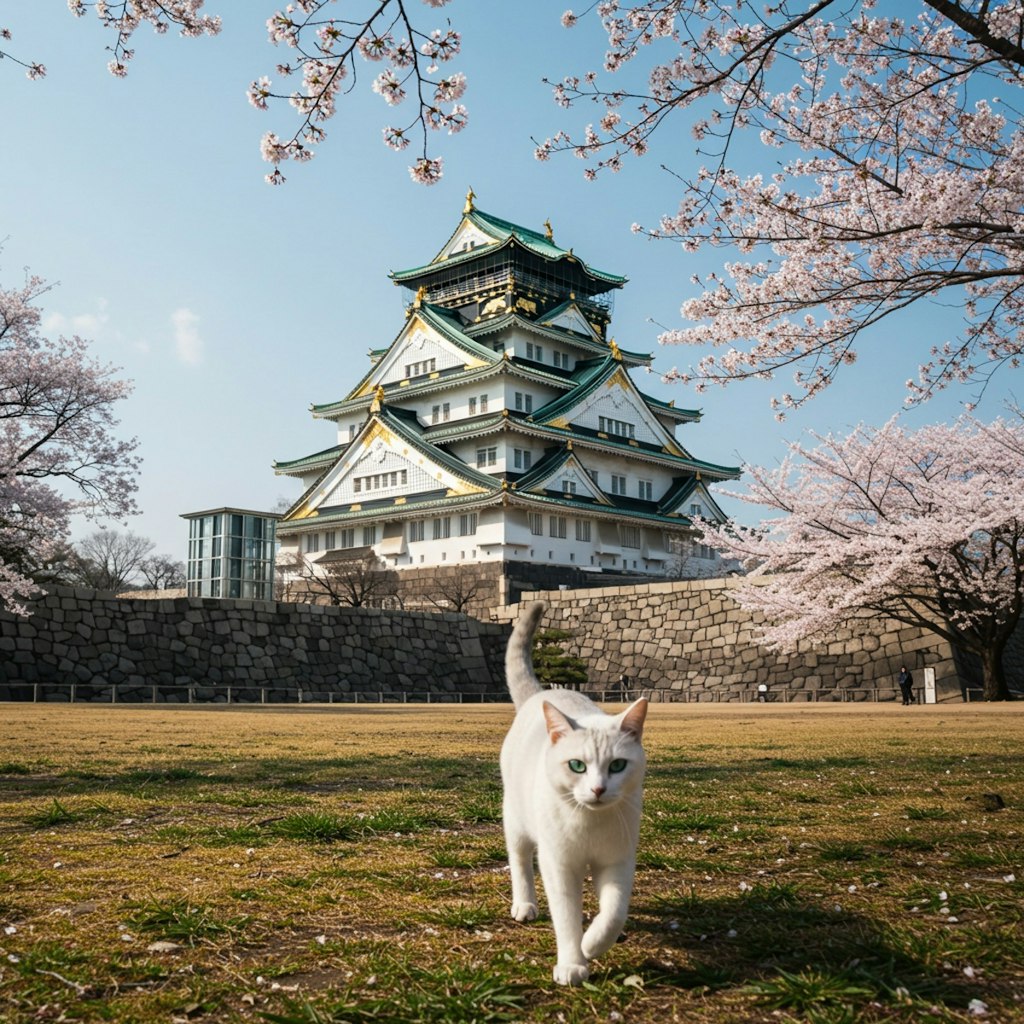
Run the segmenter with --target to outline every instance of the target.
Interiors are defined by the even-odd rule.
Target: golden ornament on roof
[[[475,194],[471,187],[467,192],[463,214],[468,214],[474,211],[475,207],[474,204]]]

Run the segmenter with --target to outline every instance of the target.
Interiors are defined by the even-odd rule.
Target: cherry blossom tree
[[[740,0],[604,0],[595,5],[609,36],[604,70],[625,80],[604,87],[595,72],[567,78],[555,85],[555,99],[567,107],[593,100],[600,118],[577,138],[563,132],[538,146],[539,159],[565,149],[590,162],[588,177],[649,151],[654,134],[672,118],[686,117],[703,164],[679,175],[685,193],[677,211],[647,233],[678,241],[688,250],[727,246],[739,256],[697,283],[702,292],[681,306],[689,326],[663,333],[661,341],[720,349],[703,357],[694,369],[674,369],[668,377],[706,386],[794,370],[795,388],[775,400],[778,415],[823,391],[843,366],[855,361],[860,333],[919,301],[942,296],[965,313],[963,331],[933,346],[907,390],[912,403],[952,384],[973,382],[978,393],[996,368],[1020,364],[1024,318],[1024,158],[1019,98],[1024,64],[1024,12],[1016,0],[919,0],[877,7],[875,0],[782,0],[765,6]],[[739,144],[752,136],[764,149],[760,161]]]
[[[0,607],[24,613],[23,601],[38,591],[32,575],[59,553],[67,534],[71,514],[120,518],[136,511],[134,501],[139,460],[135,455],[136,440],[118,440],[112,406],[131,392],[131,384],[117,379],[114,367],[99,364],[88,356],[88,342],[78,337],[49,339],[40,334],[40,312],[36,303],[49,289],[39,277],[29,277],[21,288],[0,291]]]
[[[799,641],[827,640],[836,628],[864,614],[885,616],[935,633],[980,659],[986,700],[1002,700],[1010,696],[1002,664],[1003,653],[1024,609],[1024,421],[997,421],[989,425],[967,417],[955,423],[905,432],[894,418],[881,428],[859,427],[846,438],[814,435],[817,447],[794,444],[778,469],[748,468],[749,492],[732,496],[774,511],[757,529],[742,531],[708,522],[700,524],[709,542],[765,579],[739,587],[734,595],[740,604],[767,617],[762,640],[773,649],[793,649]]]

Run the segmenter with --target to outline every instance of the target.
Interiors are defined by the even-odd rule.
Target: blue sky
[[[390,283],[387,271],[426,263],[456,226],[470,185],[481,209],[532,227],[550,217],[557,241],[600,268],[630,277],[617,296],[613,334],[624,348],[655,353],[654,374],[636,376],[643,390],[705,412],[703,423],[682,428],[679,436],[697,457],[724,464],[772,464],[804,429],[843,431],[861,421],[881,423],[902,406],[904,380],[914,375],[925,343],[942,340],[954,314],[941,306],[917,310],[869,336],[859,359],[824,396],[777,424],[767,402],[788,384],[745,383],[701,394],[661,382],[659,372],[697,361],[698,351],[658,346],[658,325],[677,326],[693,273],[705,274],[729,255],[721,251],[688,255],[671,243],[649,241],[629,230],[634,222],[651,225],[678,205],[679,184],[660,164],[686,172],[700,159],[682,123],[664,127],[650,156],[589,184],[571,155],[538,164],[532,141],[596,118],[596,112],[559,110],[542,80],[599,66],[604,38],[593,20],[570,32],[559,27],[563,3],[521,0],[515,4],[458,0],[440,12],[424,7],[420,24],[429,28],[447,14],[463,33],[463,54],[450,66],[467,74],[468,129],[437,147],[445,159],[445,180],[429,189],[410,182],[406,158],[381,144],[381,127],[398,118],[369,88],[372,66],[340,107],[318,156],[303,167],[284,165],[289,183],[278,189],[265,184],[258,139],[268,130],[291,134],[289,111],[257,112],[245,100],[246,87],[282,59],[266,41],[265,19],[276,9],[274,0],[209,0],[208,9],[224,16],[224,33],[215,39],[187,40],[141,28],[134,40],[137,55],[126,81],[107,73],[107,38],[92,15],[78,22],[62,0],[0,0],[0,23],[13,31],[12,52],[47,64],[47,78],[29,83],[19,67],[0,61],[3,156],[0,167],[0,282],[19,284],[25,267],[59,284],[44,305],[49,329],[92,338],[96,357],[119,366],[136,390],[121,411],[123,433],[138,436],[144,462],[138,499],[142,512],[128,527],[153,539],[161,552],[184,558],[186,527],[179,514],[225,504],[260,509],[297,496],[297,482],[273,475],[271,460],[295,458],[335,443],[331,424],[311,419],[308,406],[341,398],[367,368],[366,350],[388,345],[403,324],[402,291]],[[948,392],[907,416],[912,425],[954,419],[971,394]],[[994,419],[1017,382],[1005,372],[989,390],[978,414]],[[750,510],[724,502],[749,522]]]

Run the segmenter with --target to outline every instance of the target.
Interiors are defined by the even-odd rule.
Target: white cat
[[[563,689],[543,690],[532,668],[532,637],[546,606],[539,602],[528,605],[515,627],[506,652],[506,677],[517,713],[501,750],[501,768],[504,787],[504,825],[512,882],[512,918],[525,923],[538,914],[533,861],[536,852],[556,937],[558,958],[552,974],[556,983],[578,985],[589,977],[588,961],[604,953],[616,942],[626,918],[632,890],[641,811],[645,756],[640,742],[648,703],[643,697],[618,716],[607,715],[583,694]],[[582,905],[584,881],[589,871],[593,877],[600,910],[584,934]]]

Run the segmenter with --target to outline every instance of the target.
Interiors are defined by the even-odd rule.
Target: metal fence
[[[468,704],[507,703],[511,700],[507,691],[478,692],[444,691],[327,691],[298,687],[267,687],[229,684],[154,684],[147,686],[73,682],[8,683],[8,702],[204,705],[209,704],[285,704]],[[656,703],[758,703],[763,696],[766,703],[811,703],[884,702],[896,700],[895,691],[890,688],[863,688],[836,690],[774,689],[763,695],[755,689],[720,692],[697,689],[672,690],[611,687],[607,689],[589,689],[584,692],[595,700],[608,703],[624,703],[643,696]],[[966,699],[980,699],[982,690],[966,690]]]

